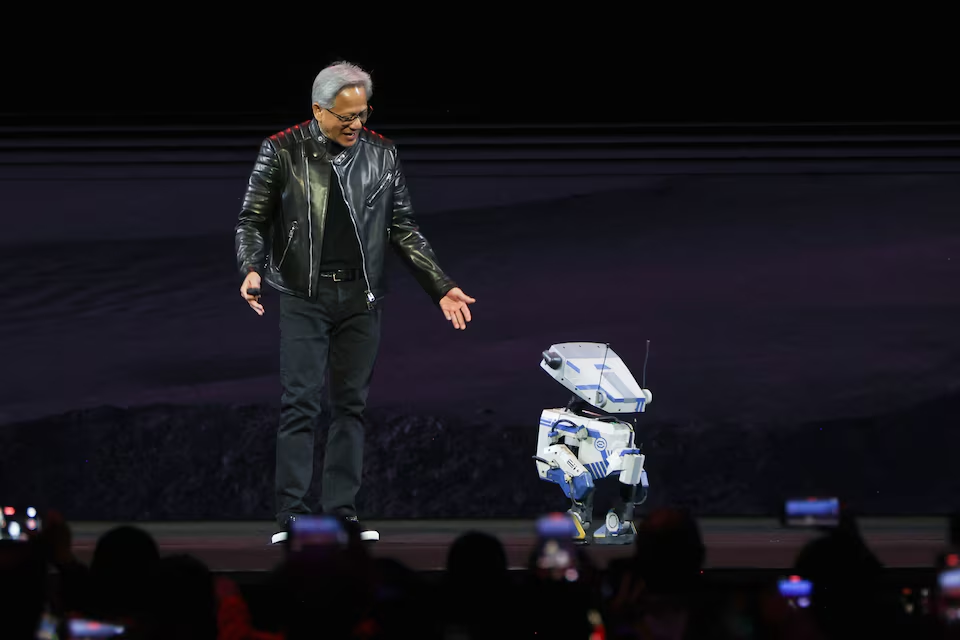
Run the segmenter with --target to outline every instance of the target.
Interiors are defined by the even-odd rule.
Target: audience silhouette
[[[585,549],[559,536],[540,536],[518,570],[500,539],[480,529],[461,534],[449,548],[445,570],[438,576],[416,571],[393,559],[374,557],[349,523],[333,537],[308,541],[288,540],[283,560],[264,584],[274,624],[257,629],[243,589],[225,575],[217,575],[195,557],[182,554],[163,555],[155,540],[143,529],[129,525],[114,527],[98,540],[88,568],[72,553],[70,528],[56,512],[47,513],[42,532],[24,541],[0,540],[0,600],[4,612],[0,637],[13,639],[70,638],[69,626],[84,620],[123,629],[118,638],[197,640],[401,639],[408,638],[451,640],[534,638],[597,640],[712,640],[876,638],[882,637],[953,638],[958,632],[939,611],[909,612],[883,578],[884,567],[862,537],[853,516],[845,512],[838,526],[825,529],[802,548],[791,571],[813,584],[809,606],[800,606],[772,585],[757,589],[718,584],[705,578],[707,551],[696,518],[683,509],[656,508],[640,520],[632,554],[603,568],[594,565]]]

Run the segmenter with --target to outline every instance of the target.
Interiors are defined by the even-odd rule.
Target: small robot
[[[574,394],[566,408],[545,409],[541,412],[537,452],[534,458],[540,478],[560,485],[572,504],[568,512],[575,525],[574,541],[583,544],[632,544],[636,533],[634,522],[634,506],[645,502],[649,485],[644,467],[645,455],[636,444],[633,424],[619,417],[643,412],[652,401],[652,393],[638,384],[622,360],[607,344],[592,342],[572,342],[553,345],[542,354],[541,368]],[[603,522],[590,533],[596,481],[614,475],[619,476],[620,498],[616,506],[609,510]]]

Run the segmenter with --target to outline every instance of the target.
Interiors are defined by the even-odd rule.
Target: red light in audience
[[[957,567],[960,562],[960,555],[956,554],[948,554],[946,561],[947,565],[951,567]]]
[[[7,506],[9,507],[4,507],[4,515],[8,516],[12,516],[15,515],[15,507],[11,507]]]

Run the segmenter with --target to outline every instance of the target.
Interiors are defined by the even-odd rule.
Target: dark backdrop
[[[652,483],[651,504],[686,504],[705,514],[773,513],[783,496],[814,493],[841,495],[866,513],[939,513],[954,509],[957,481],[950,470],[960,396],[958,162],[960,132],[935,67],[921,56],[909,63],[887,50],[834,59],[805,48],[776,58],[704,47],[603,55],[554,45],[500,56],[468,46],[431,51],[334,47],[275,59],[270,44],[247,38],[239,49],[142,43],[128,56],[92,49],[76,50],[70,70],[52,63],[17,66],[10,72],[20,88],[4,105],[0,173],[5,205],[0,264],[8,277],[3,329],[6,367],[0,397],[0,486],[6,500],[58,506],[74,519],[269,519],[277,396],[276,295],[266,295],[267,316],[258,319],[237,296],[232,249],[232,226],[260,138],[308,116],[312,76],[329,60],[347,56],[373,69],[376,115],[370,126],[399,143],[422,224],[446,267],[478,301],[470,330],[456,333],[396,263],[373,393],[362,511],[376,517],[528,516],[565,505],[559,488],[538,482],[532,460],[540,409],[566,403],[566,393],[538,369],[539,352],[557,341],[608,341],[639,377],[646,341],[652,341],[647,381],[656,398],[639,422]]]

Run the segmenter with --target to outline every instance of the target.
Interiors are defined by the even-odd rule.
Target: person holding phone
[[[395,143],[365,127],[373,111],[371,75],[355,64],[340,61],[323,69],[315,78],[312,91],[312,118],[264,139],[249,178],[235,230],[236,256],[241,278],[240,295],[259,316],[265,315],[261,287],[264,282],[278,293],[282,393],[275,476],[277,532],[271,541],[285,541],[292,518],[312,512],[304,500],[313,476],[315,430],[321,410],[319,389],[328,381],[332,410],[322,475],[322,511],[357,522],[356,496],[360,487],[368,390],[380,342],[381,303],[387,293],[384,269],[387,246],[392,248],[454,328],[463,330],[472,319],[469,305],[475,302],[443,270],[432,247],[419,228]],[[362,527],[362,540],[379,540],[379,533]]]

